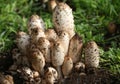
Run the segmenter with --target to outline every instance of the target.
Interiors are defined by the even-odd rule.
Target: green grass
[[[75,29],[83,38],[84,42],[86,42],[90,40],[92,40],[96,41],[100,48],[101,52],[100,54],[101,54],[100,66],[105,68],[109,70],[114,74],[120,74],[120,32],[116,33],[113,35],[109,35],[108,31],[107,30],[107,26],[109,22],[114,22],[119,25],[120,23],[120,10],[119,6],[120,6],[119,0],[67,0],[67,3],[73,8],[73,12],[75,21]],[[22,30],[22,31],[26,31],[27,29],[27,21],[29,17],[33,14],[37,14],[41,16],[44,20],[46,24],[47,28],[52,27],[53,27],[52,20],[52,14],[47,11],[47,9],[44,9],[39,1],[40,0],[0,0],[0,13],[1,11],[0,18],[0,52],[5,52],[10,49],[11,49],[14,43],[15,36],[16,32]],[[109,37],[105,37],[108,33]]]

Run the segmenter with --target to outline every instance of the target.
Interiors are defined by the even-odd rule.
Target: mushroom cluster
[[[97,68],[99,65],[99,50],[97,44],[93,41],[91,41],[87,43],[84,49],[83,48],[83,42],[81,36],[78,35],[74,30],[74,20],[72,12],[72,9],[65,3],[60,2],[62,3],[57,3],[57,4],[53,11],[53,20],[54,28],[50,29],[45,27],[45,24],[41,17],[37,15],[32,15],[29,20],[28,23],[28,34],[22,31],[18,32],[17,35],[16,42],[17,48],[12,50],[14,51],[12,53],[14,64],[8,69],[11,70],[17,70],[17,72],[21,74],[21,77],[25,80],[32,82],[36,84],[53,84],[64,78],[68,78],[74,69],[81,72],[85,70],[85,68]],[[82,63],[82,51],[84,51],[85,61],[85,63]]]

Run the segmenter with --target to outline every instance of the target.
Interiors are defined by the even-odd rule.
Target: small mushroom
[[[110,22],[108,25],[108,30],[110,34],[114,34],[115,33],[117,28],[115,23],[114,22]]]
[[[30,40],[31,38],[30,42],[31,40],[31,43],[37,44],[39,38],[41,37],[45,37],[45,35],[44,31],[39,28],[36,26],[35,25],[33,29],[31,29]]]
[[[68,57],[69,55],[72,59],[74,64],[75,63],[76,63],[80,61],[82,56],[81,57],[82,52],[83,42],[81,37],[77,34],[76,33],[70,41],[69,49],[68,53]]]
[[[44,69],[45,63],[45,59],[43,55],[39,50],[40,49],[33,49],[33,51],[32,51],[30,56],[29,59],[30,57],[30,62],[32,66],[33,69],[37,71],[42,75],[44,74]]]
[[[56,70],[54,68],[50,67],[48,67],[47,71],[45,73],[45,79],[47,84],[55,84],[53,83],[57,82],[58,78],[58,74]]]
[[[1,73],[0,74],[0,84],[14,84],[14,81],[12,76],[10,75],[5,75]]]
[[[70,74],[72,71],[73,67],[73,63],[72,59],[68,56],[66,56],[64,60],[64,62],[62,66],[62,71],[65,79],[66,78],[70,75]]]
[[[20,67],[20,69],[17,69],[17,72],[20,73],[20,77],[27,81],[33,81],[33,77],[34,78],[32,70],[28,67]]]
[[[58,33],[60,31],[64,31],[68,32],[68,33],[70,37],[70,40],[74,35],[75,34],[74,27],[74,21],[73,17],[72,10],[66,3],[61,3],[63,2],[59,3],[58,3],[53,12],[53,23],[55,27],[56,32]]]
[[[81,62],[79,62],[75,64],[75,70],[79,72],[80,70],[80,72],[84,72],[85,68],[85,64]]]
[[[44,37],[40,37],[38,41],[37,46],[40,50],[45,58],[46,63],[47,62],[51,62],[50,48],[51,46],[49,41]]]
[[[12,70],[16,69],[18,65],[19,66],[21,65],[28,66],[29,66],[29,62],[27,56],[23,55],[19,52],[19,49],[15,48],[14,50],[13,48],[12,55],[12,56],[14,63],[10,68]]]
[[[12,57],[15,65],[20,65],[21,63],[21,54],[18,48],[16,48],[12,50]]]
[[[85,62],[86,68],[97,68],[99,65],[99,57],[100,59],[99,53],[99,49],[96,43],[97,42],[91,41],[87,43],[84,49],[85,57]]]
[[[27,53],[27,49],[26,48],[28,44],[29,46],[30,41],[29,41],[30,39],[29,35],[24,32],[21,31],[17,33],[17,35],[16,42],[17,46],[22,54],[26,55]]]
[[[30,35],[31,33],[31,29],[34,29],[35,25],[36,26],[40,29],[44,31],[46,29],[45,24],[41,17],[40,17],[37,15],[32,15],[29,20],[28,23],[28,31]]]
[[[56,6],[57,5],[56,0],[49,0],[48,3],[48,8],[50,12],[52,12]]]
[[[39,72],[35,71],[33,71],[33,78],[38,78],[40,76]]]
[[[20,74],[20,78],[24,79],[25,80],[24,83],[27,84],[40,84],[41,80],[39,73],[36,71],[31,70],[29,67],[21,67],[16,71]]]
[[[44,3],[48,2],[50,0],[39,0],[42,1]]]

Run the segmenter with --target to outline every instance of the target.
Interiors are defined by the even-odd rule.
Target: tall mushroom
[[[70,40],[74,35],[75,34],[74,27],[74,21],[73,17],[72,10],[66,3],[61,3],[63,2],[59,3],[58,3],[53,12],[53,23],[55,27],[55,29],[57,32],[58,33],[60,31],[64,31],[68,32],[68,33],[70,37]]]
[[[57,42],[61,43],[62,47],[63,45],[65,55],[67,55],[68,51],[69,43],[70,40],[69,35],[66,31],[61,31],[58,33],[58,37],[59,37],[57,41]]]
[[[54,67],[55,67],[58,72],[58,76],[60,76],[57,78],[61,79],[62,77],[61,67],[64,61],[65,53],[64,54],[64,49],[62,44],[58,42],[57,42],[53,45],[52,52],[52,58],[51,56],[52,60],[52,63]]]
[[[73,61],[73,63],[76,63],[80,61],[82,52],[83,42],[81,37],[77,34],[76,33],[70,41],[69,49],[68,53],[68,57],[69,55]]]

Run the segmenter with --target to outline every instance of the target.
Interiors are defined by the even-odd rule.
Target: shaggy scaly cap
[[[36,26],[44,31],[46,27],[45,28],[45,24],[41,17],[40,17],[37,15],[32,15],[29,20],[28,23],[28,31],[30,35],[31,33],[31,29],[35,28],[33,27]]]
[[[38,41],[37,46],[43,54],[45,58],[46,63],[47,62],[51,62],[50,51],[50,46],[51,46],[49,41],[44,37],[40,37]]]
[[[97,45],[94,41],[91,41],[87,43],[85,49],[84,48],[85,58],[85,64],[87,68],[90,67],[97,68],[99,65],[99,49]]]
[[[74,29],[74,21],[73,17],[72,10],[66,3],[58,3],[53,12],[53,23],[55,27],[55,30],[58,32],[63,30],[68,32],[70,36],[71,39],[74,35],[75,34]]]
[[[1,72],[0,75],[0,84],[14,84],[13,77],[10,75],[3,75]]]
[[[65,55],[67,55],[68,51],[69,43],[70,39],[69,38],[69,34],[65,31],[61,31],[60,33],[59,31],[58,37],[59,37],[57,41],[57,42],[61,43],[62,47],[63,45]]]
[[[29,42],[30,38],[29,35],[24,32],[18,32],[17,34],[16,43],[19,49],[22,53],[22,54],[26,54],[27,52],[26,48],[27,46],[28,44],[29,46],[30,40]]]
[[[43,69],[45,65],[45,60],[42,53],[37,49],[33,49],[33,50],[30,57],[31,57],[30,60],[31,63],[34,70],[39,71],[37,72],[41,73],[42,76],[44,73],[43,71],[45,70]]]
[[[37,44],[39,38],[41,37],[45,37],[45,35],[44,31],[36,26],[32,29],[31,28],[31,33],[30,37],[31,43]]]
[[[48,84],[54,84],[58,78],[58,74],[56,70],[54,68],[50,67],[48,67],[47,71],[45,73],[45,79]]]
[[[45,31],[45,35],[47,39],[51,42],[52,42],[56,41],[58,37],[57,34],[54,29],[48,29]]]
[[[52,62],[53,66],[57,67],[55,66],[61,66],[63,63],[65,55],[63,45],[62,47],[61,43],[55,43],[53,46],[52,51],[52,55],[51,59],[52,57]]]

